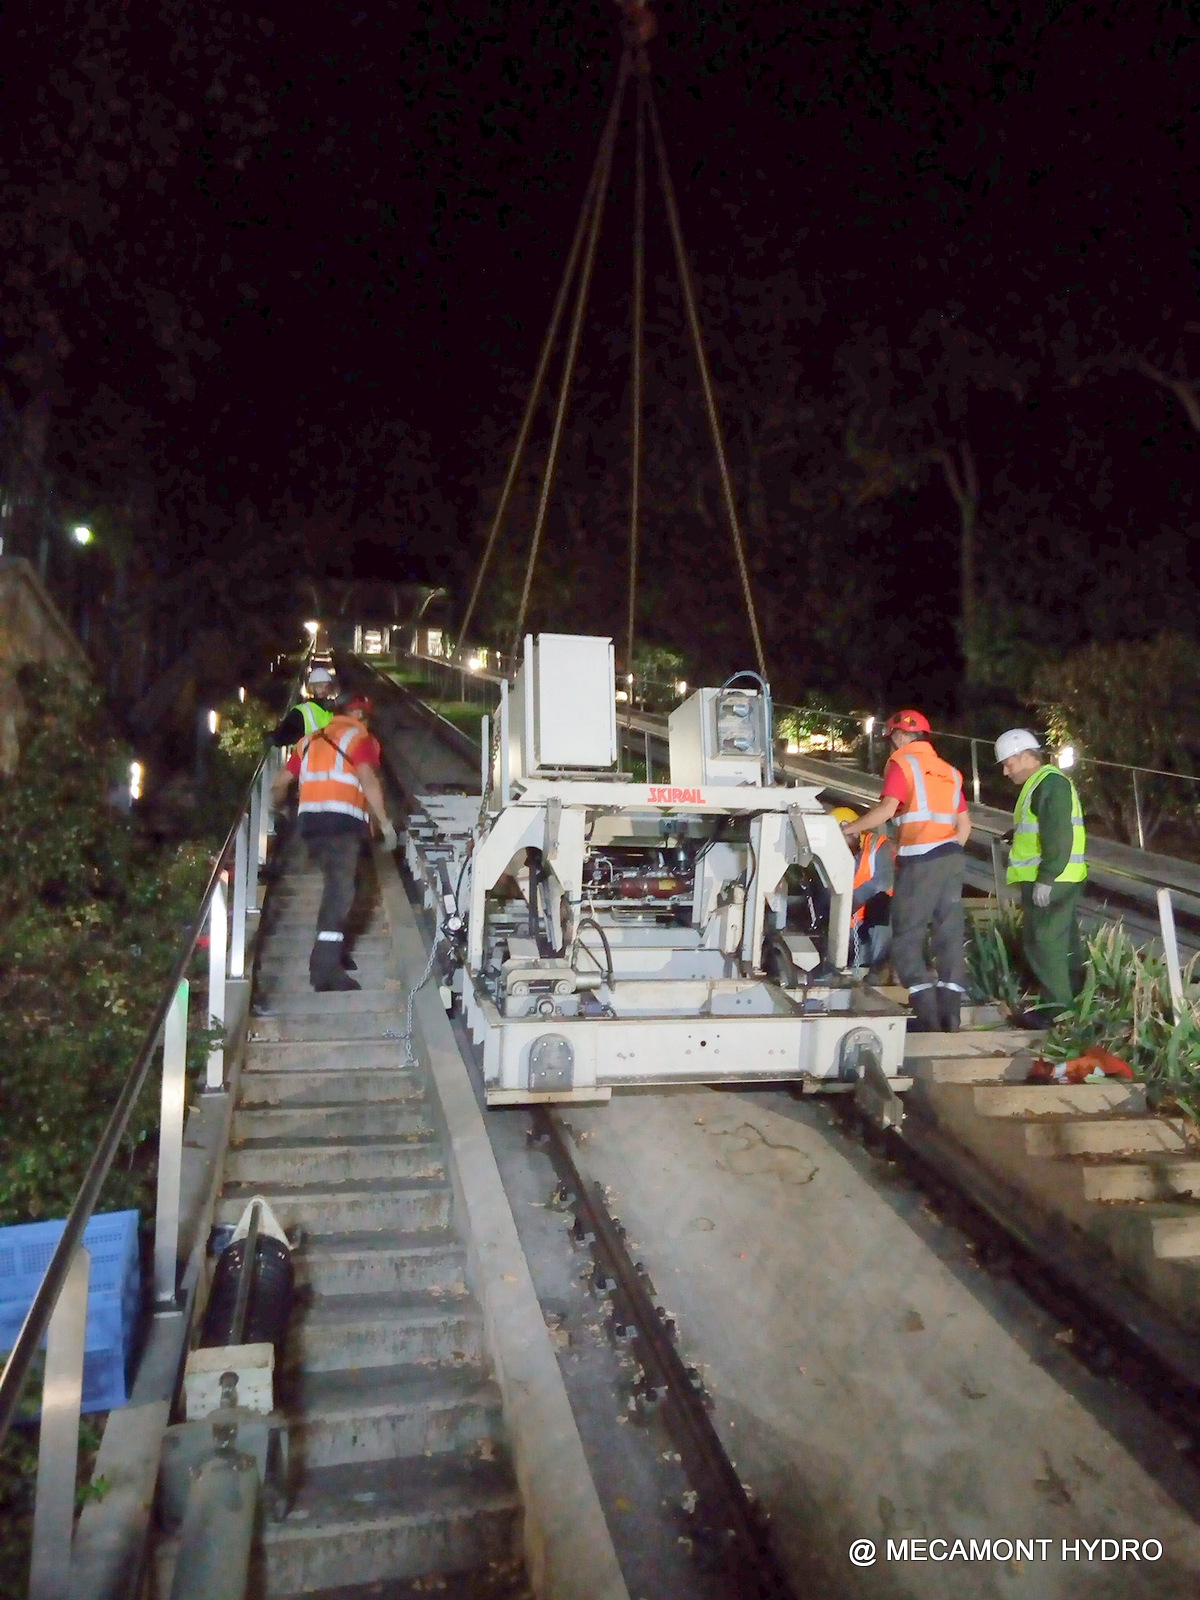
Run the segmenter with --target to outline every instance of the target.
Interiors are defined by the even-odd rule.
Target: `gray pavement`
[[[1054,1336],[1061,1328],[1011,1284],[990,1279],[975,1267],[959,1235],[937,1221],[922,1200],[840,1134],[827,1107],[777,1092],[682,1091],[618,1093],[607,1107],[570,1109],[585,1158],[610,1196],[716,1401],[715,1419],[733,1459],[772,1514],[776,1541],[804,1600],[849,1596],[870,1600],[1194,1600],[1200,1589],[1200,1478],[1182,1461],[1169,1430],[1123,1389],[1091,1377]],[[965,1540],[964,1555],[952,1560],[888,1560],[887,1539],[930,1540]],[[1047,1540],[1031,1559],[971,1560],[970,1540]],[[1073,1544],[1101,1540],[1161,1540],[1158,1560],[1101,1560],[1106,1548]],[[856,1569],[847,1554],[856,1538],[876,1541],[876,1563]]]

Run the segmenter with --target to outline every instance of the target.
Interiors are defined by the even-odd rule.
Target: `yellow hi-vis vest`
[[[1032,810],[1031,801],[1034,791],[1047,777],[1054,775],[1068,784],[1071,792],[1073,833],[1071,853],[1067,864],[1055,882],[1081,882],[1087,879],[1086,850],[1086,832],[1078,793],[1071,779],[1056,767],[1044,764],[1032,773],[1021,789],[1014,810],[1014,833],[1006,876],[1009,884],[1036,881],[1041,862],[1041,844],[1037,817]]]
[[[301,716],[306,734],[312,734],[322,727],[326,726],[332,721],[334,713],[318,703],[308,700],[302,700],[297,704],[296,709]]]

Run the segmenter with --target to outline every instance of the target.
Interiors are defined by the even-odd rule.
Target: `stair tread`
[[[242,1154],[323,1151],[328,1152],[368,1150],[372,1151],[389,1150],[406,1153],[421,1147],[440,1143],[436,1132],[431,1126],[412,1130],[408,1135],[383,1134],[377,1135],[338,1135],[332,1138],[304,1138],[286,1134],[240,1138],[231,1147]]]
[[[433,1592],[439,1600],[534,1600],[533,1592],[528,1588],[523,1572],[493,1564],[486,1568],[438,1575],[437,1591],[430,1590],[428,1577],[388,1580],[281,1596],[278,1600],[425,1600]]]
[[[448,1188],[446,1180],[428,1177],[350,1180],[340,1183],[321,1182],[298,1184],[283,1183],[275,1179],[263,1185],[241,1180],[223,1185],[221,1199],[233,1200],[243,1196],[249,1200],[259,1193],[269,1200],[272,1195],[286,1195],[289,1199],[310,1198],[317,1202],[321,1197],[340,1198],[355,1194],[382,1196],[390,1194],[405,1195],[441,1192]]]
[[[318,1537],[326,1530],[360,1526],[367,1530],[380,1523],[395,1520],[429,1521],[486,1510],[519,1510],[520,1502],[510,1465],[502,1459],[488,1462],[450,1455],[318,1467],[310,1471],[300,1485],[285,1520],[263,1527],[265,1544]]]
[[[343,1416],[368,1417],[427,1408],[445,1408],[473,1401],[500,1407],[501,1399],[497,1385],[483,1367],[400,1364],[393,1367],[309,1372],[298,1372],[285,1381],[281,1398],[283,1408],[302,1422]]]
[[[340,1232],[331,1234],[313,1233],[306,1238],[298,1254],[304,1258],[324,1260],[363,1255],[401,1253],[417,1254],[448,1250],[460,1255],[465,1253],[461,1240],[452,1228],[435,1230],[405,1231]]]
[[[477,1321],[481,1316],[478,1306],[469,1293],[453,1294],[445,1292],[391,1290],[378,1293],[356,1293],[344,1295],[315,1295],[307,1305],[296,1308],[296,1319],[315,1327],[369,1323],[374,1326],[420,1322],[454,1316],[459,1318],[466,1315]]]

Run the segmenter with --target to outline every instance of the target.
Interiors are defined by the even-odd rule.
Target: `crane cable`
[[[593,206],[564,361],[563,373],[526,567],[520,605],[512,639],[511,654],[515,660],[520,645],[562,437],[590,287],[602,217],[607,194],[622,102],[631,67],[631,52],[627,47],[622,54],[617,85],[598,155],[599,169],[592,202]]]
[[[673,244],[678,274],[703,392],[739,574],[759,672],[765,682],[768,676],[759,624],[751,587],[749,571],[711,374],[699,319],[690,266],[684,243],[676,199],[652,88],[646,79],[648,107],[660,178]]]
[[[467,640],[484,581],[516,484],[566,306],[590,218],[603,164],[604,142],[602,138],[586,187],[574,234],[534,374],[504,483],[459,632],[458,654]],[[624,78],[620,77],[609,114],[609,124],[613,124],[624,90]]]
[[[634,669],[634,642],[640,532],[643,404],[643,369],[645,286],[645,126],[649,60],[642,49],[636,58],[637,86],[632,306],[631,311],[631,452],[630,533],[625,671],[632,676]]]

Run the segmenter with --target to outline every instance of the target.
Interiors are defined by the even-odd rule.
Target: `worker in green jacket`
[[[1007,877],[1008,883],[1020,885],[1023,919],[1023,950],[1045,998],[1047,1004],[1024,1012],[1015,1020],[1030,1029],[1048,1026],[1059,1011],[1069,1006],[1083,983],[1084,952],[1079,923],[1079,906],[1087,876],[1085,827],[1078,793],[1072,780],[1056,766],[1046,761],[1036,735],[1019,727],[1003,733],[995,743],[995,756],[1005,775],[1018,789]]]

